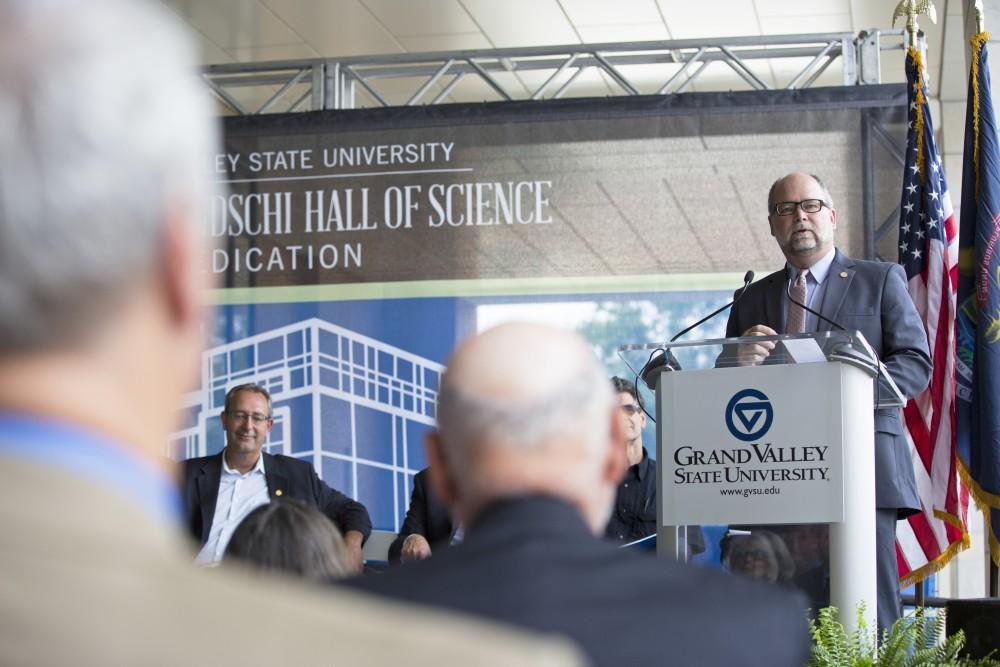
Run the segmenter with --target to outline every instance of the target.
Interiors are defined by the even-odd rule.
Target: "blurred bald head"
[[[559,497],[577,506],[596,532],[604,526],[616,483],[624,469],[623,443],[614,421],[614,397],[606,373],[587,343],[576,334],[543,325],[518,323],[499,326],[467,340],[455,351],[442,381],[438,409],[438,432],[431,440],[429,449],[442,463],[442,494],[464,521],[472,522],[478,510],[493,500],[520,495],[537,494]]]

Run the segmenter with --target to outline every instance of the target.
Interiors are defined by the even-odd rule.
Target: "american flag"
[[[897,557],[901,579],[905,585],[920,581],[941,568],[959,551],[968,545],[958,484],[955,450],[955,327],[958,272],[958,229],[934,136],[926,95],[921,57],[917,50],[910,48],[905,59],[909,94],[908,135],[901,202],[898,257],[907,274],[909,292],[923,320],[933,361],[933,374],[928,388],[907,403],[903,411],[922,511],[897,525]]]

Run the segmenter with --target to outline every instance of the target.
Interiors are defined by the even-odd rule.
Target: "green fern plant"
[[[868,629],[863,616],[864,608],[863,602],[857,609],[857,628],[849,634],[838,618],[838,608],[828,607],[819,610],[817,621],[809,620],[813,643],[812,655],[807,667],[871,667],[875,665],[877,645],[874,631]]]
[[[964,633],[960,631],[949,637],[945,637],[945,611],[940,609],[932,622],[927,619],[923,607],[899,620],[879,638],[875,629],[868,628],[864,615],[865,608],[863,603],[858,606],[856,628],[849,633],[839,620],[837,607],[829,607],[819,610],[817,621],[809,620],[813,642],[812,655],[807,667],[1000,667],[1000,662],[991,658],[976,659],[959,656],[965,643]]]

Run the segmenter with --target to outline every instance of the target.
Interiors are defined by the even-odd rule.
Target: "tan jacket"
[[[567,644],[453,615],[381,601],[358,593],[333,589],[311,590],[304,584],[240,570],[200,570],[192,565],[193,551],[178,528],[167,526],[113,490],[47,466],[0,457],[0,665],[291,665],[309,667],[313,664],[346,665],[579,665],[579,653]]]

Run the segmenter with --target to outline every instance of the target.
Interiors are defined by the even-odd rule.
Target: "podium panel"
[[[873,627],[876,604],[875,530],[874,409],[902,406],[904,397],[861,333],[845,331],[621,346],[619,353],[628,365],[657,394],[658,554],[685,559],[679,535],[685,525],[727,525],[730,568],[773,581],[792,581],[818,598],[828,589],[830,602],[842,610],[852,610],[865,600],[869,625]],[[762,342],[770,347],[765,359],[752,354]],[[854,614],[844,614],[841,620],[850,628],[855,624]],[[828,534],[828,571],[821,555]],[[830,526],[819,532],[804,524]]]
[[[795,366],[744,367],[695,370],[662,374],[656,415],[661,435],[657,451],[660,473],[661,525],[838,522],[843,520],[843,382],[838,364],[806,364]]]

